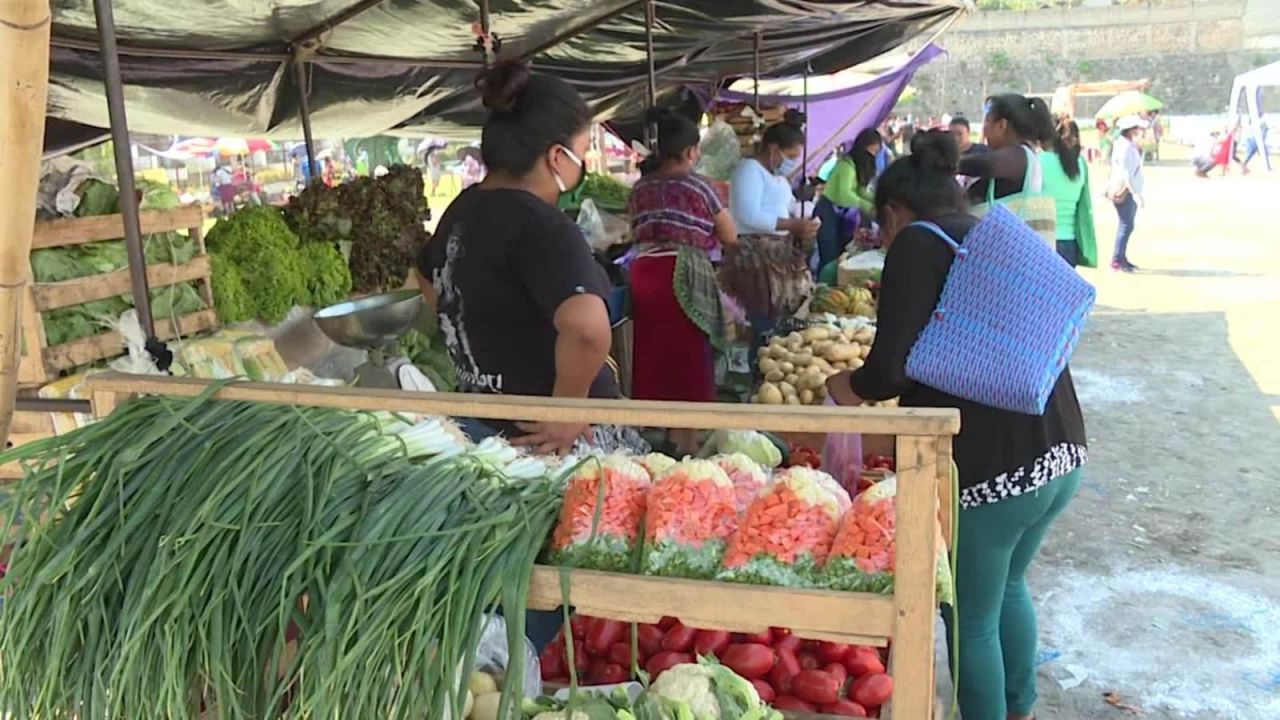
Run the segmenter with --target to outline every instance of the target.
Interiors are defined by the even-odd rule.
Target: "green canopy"
[[[1157,111],[1163,108],[1163,102],[1145,93],[1137,91],[1129,91],[1118,94],[1107,101],[1095,115],[1096,119],[1105,119],[1116,118],[1144,112]]]

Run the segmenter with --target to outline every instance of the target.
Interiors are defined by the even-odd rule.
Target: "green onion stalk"
[[[0,587],[0,705],[12,720],[174,718],[459,718],[485,614],[504,608],[512,647],[523,647],[528,574],[556,518],[564,488],[544,470],[518,480],[502,474],[515,461],[501,448],[462,452],[456,441],[446,442],[438,420],[414,425],[395,415],[212,400],[206,396],[190,399],[153,397],[131,400],[97,424],[0,454],[0,463],[20,462],[27,474],[9,489],[5,530],[18,539]],[[505,697],[520,698],[523,652],[513,652],[506,676]],[[296,652],[287,652],[291,624],[301,631]]]

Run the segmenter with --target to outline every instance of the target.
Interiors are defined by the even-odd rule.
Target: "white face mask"
[[[575,154],[571,149],[566,146],[560,146],[565,153],[578,167],[583,169],[578,182],[571,188],[566,185],[559,173],[553,169],[552,172],[559,191],[562,195],[568,193],[575,191],[586,181],[586,174],[584,166],[584,161]]]

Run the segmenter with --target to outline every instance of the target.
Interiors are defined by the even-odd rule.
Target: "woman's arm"
[[[961,159],[959,166],[959,174],[971,177],[1009,179],[1021,181],[1024,177],[1027,169],[1027,154],[1021,146],[1007,146],[990,152],[971,155]]]
[[[566,299],[557,309],[553,317],[553,323],[556,329],[555,356],[556,375],[553,393],[554,397],[586,398],[609,353],[612,337],[607,305],[599,296],[592,294],[581,294]]]
[[[714,230],[716,238],[718,239],[722,246],[732,246],[738,244],[738,230],[731,214],[726,208],[721,208],[719,212],[714,215]]]
[[[823,195],[838,207],[845,208],[857,206],[859,200],[856,170],[852,162],[845,158],[840,158],[834,167],[823,190]]]

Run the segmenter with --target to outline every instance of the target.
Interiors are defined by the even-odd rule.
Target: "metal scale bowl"
[[[369,359],[355,369],[355,385],[361,387],[399,389],[401,384],[388,366],[383,351],[414,325],[423,309],[423,297],[417,289],[407,289],[362,298],[332,305],[315,312],[312,317],[317,325],[328,338],[338,345],[367,350]]]

